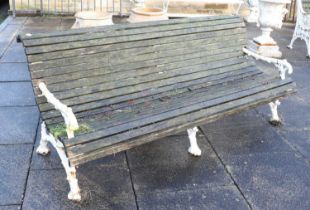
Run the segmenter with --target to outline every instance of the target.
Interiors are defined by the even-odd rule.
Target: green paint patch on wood
[[[57,138],[66,137],[67,135],[66,129],[66,125],[62,123],[63,124],[58,124],[50,128],[50,131],[55,138]],[[79,129],[75,131],[75,135],[81,134],[82,133],[86,133],[93,130],[92,129],[88,124],[86,124],[84,123],[79,125]]]

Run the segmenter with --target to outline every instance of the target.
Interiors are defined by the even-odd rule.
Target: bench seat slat
[[[107,138],[103,139],[103,141],[96,141],[96,145],[92,148],[91,143],[84,144],[84,147],[75,147],[67,148],[70,161],[74,164],[79,164],[92,160],[92,158],[88,159],[88,154],[96,159],[113,153],[131,148],[130,146],[130,140],[139,141],[136,145],[143,144],[161,137],[160,133],[164,133],[167,135],[179,132],[194,125],[199,125],[206,122],[209,122],[215,119],[255,106],[261,103],[266,103],[273,99],[286,96],[295,91],[293,85],[285,85],[272,89],[256,93],[254,96],[246,96],[206,109],[204,109],[184,115],[180,115],[172,119],[146,126],[142,128],[129,131],[110,137],[110,141],[114,142],[114,144],[109,143]],[[112,153],[108,153],[109,149],[113,149],[113,146],[119,146],[119,150],[113,150]],[[109,145],[107,149],[101,145]],[[127,140],[122,145],[122,141]]]
[[[97,114],[98,113],[126,107],[136,103],[143,102],[148,102],[156,99],[165,97],[169,97],[185,92],[189,90],[193,90],[206,87],[224,84],[228,82],[237,81],[263,73],[252,67],[248,68],[242,69],[237,72],[230,72],[219,75],[211,76],[206,78],[202,78],[196,81],[191,81],[190,83],[180,84],[169,86],[165,86],[161,89],[152,90],[141,92],[135,94],[122,96],[100,101],[93,102],[85,104],[78,106],[71,106],[74,112],[78,119],[91,114],[92,112]],[[49,124],[63,122],[63,118],[59,112],[54,110],[50,110],[46,112],[42,112],[42,117],[45,121],[50,119]],[[189,86],[187,85],[192,84]]]
[[[95,87],[86,88],[82,89],[75,89],[58,94],[54,94],[59,98],[61,98],[64,103],[70,106],[75,104],[83,104],[88,102],[97,101],[101,99],[105,99],[129,94],[138,92],[150,89],[154,87],[160,87],[172,84],[185,82],[193,80],[197,80],[197,79],[214,75],[221,74],[226,72],[233,71],[250,66],[248,63],[237,63],[234,65],[224,67],[211,69],[208,71],[202,71],[190,74],[167,78],[160,80],[155,81],[151,81],[134,85],[124,86],[124,84],[119,84],[120,87],[116,89],[101,90],[101,86],[105,87],[105,85],[98,85]],[[72,97],[74,92],[80,91],[84,94],[79,93],[80,96]],[[38,104],[41,109],[44,104]],[[65,97],[64,97],[63,93],[66,93]],[[68,97],[68,94],[73,94],[69,96],[69,99]],[[117,87],[117,84],[113,85]],[[68,99],[63,99],[64,98],[68,98]]]
[[[271,80],[266,80],[266,77],[264,76],[254,78],[250,77],[240,82],[218,86],[202,88],[195,90],[193,90],[178,94],[169,98],[163,98],[144,103],[141,103],[135,106],[131,106],[130,109],[126,108],[122,110],[120,109],[106,113],[98,114],[94,116],[88,115],[89,119],[84,120],[96,130],[104,130],[106,136],[132,129],[151,123],[156,122],[151,117],[158,115],[162,115],[166,113],[193,105],[212,100],[251,89],[259,87],[266,83],[271,83],[276,79],[278,82],[278,77]],[[76,139],[71,141],[74,144],[79,144],[85,141]],[[124,125],[126,130],[122,130],[115,128],[119,125]],[[108,128],[113,127],[113,133],[110,133]],[[161,116],[162,119],[169,118],[168,114],[165,116]],[[69,143],[65,144],[70,147]],[[108,119],[104,118],[108,115]]]
[[[221,103],[226,103],[233,100],[264,91],[274,88],[280,85],[286,84],[291,82],[287,81],[276,80],[276,81],[263,85],[253,88],[238,91],[233,94],[226,95],[221,97],[201,102],[200,103],[184,107],[170,112],[166,112],[163,114],[155,115],[151,117],[141,121],[139,121],[140,125],[143,126],[145,120],[147,123],[145,124],[154,123],[166,119],[172,118],[172,117],[184,114],[198,110],[207,108],[215,105]],[[81,135],[71,139],[66,140],[74,144],[74,142],[78,143],[83,142],[89,142],[87,145],[91,145],[92,140],[93,141],[97,142],[93,144],[100,144],[95,140],[99,138],[104,137],[106,130],[100,130],[98,131],[87,134]],[[106,140],[101,144],[107,144]],[[66,143],[67,146],[71,143]],[[81,145],[81,147],[87,147],[85,146]],[[141,126],[136,126],[139,127]]]

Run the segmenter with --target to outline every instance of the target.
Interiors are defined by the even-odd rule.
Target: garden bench
[[[292,71],[291,66],[284,60],[269,59],[255,54],[243,48],[247,42],[245,25],[239,17],[225,16],[215,16],[130,24],[78,29],[44,34],[21,34],[18,39],[22,41],[25,48],[37,103],[42,116],[41,138],[37,153],[45,155],[50,151],[47,145],[49,141],[57,150],[64,166],[71,189],[68,198],[74,200],[81,200],[76,174],[76,166],[105,156],[129,149],[134,147],[187,129],[190,141],[189,153],[198,156],[202,153],[196,142],[197,126],[269,102],[272,112],[272,122],[280,122],[277,111],[278,99],[295,92],[295,86],[291,79],[285,77],[285,71]],[[253,61],[244,56],[244,52],[258,59],[263,59],[276,65],[280,69],[281,77],[264,73],[258,69]],[[61,135],[61,125],[65,126],[66,135]],[[79,126],[84,128],[78,131]]]
[[[290,43],[288,46],[288,48],[292,49],[293,47],[293,45],[296,39],[299,38],[305,41],[307,49],[307,57],[310,57],[310,0],[297,0],[297,18],[294,32]]]

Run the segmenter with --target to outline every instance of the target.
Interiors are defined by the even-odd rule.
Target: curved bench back
[[[210,76],[215,72],[227,72],[237,70],[249,65],[242,55],[242,47],[246,45],[247,39],[243,21],[237,16],[219,16],[213,17],[193,18],[131,24],[79,29],[43,34],[29,35],[31,34],[19,35],[24,45],[27,56],[37,103],[42,114],[42,118],[49,124],[62,121],[60,113],[53,110],[53,108],[40,93],[38,86],[38,82],[44,82],[49,90],[60,100],[65,104],[71,107],[78,117],[92,109],[99,109],[108,108],[123,101],[129,101],[142,96],[157,94],[164,91],[173,91],[185,84],[189,87],[196,84],[194,81]]]

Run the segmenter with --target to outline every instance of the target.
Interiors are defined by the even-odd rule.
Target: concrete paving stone
[[[27,63],[0,63],[0,82],[11,81],[24,81],[31,80],[29,72]]]
[[[39,113],[37,107],[33,106],[34,107],[0,107],[0,144],[9,144],[34,143],[39,117]]]
[[[82,202],[79,204],[68,200],[67,195],[69,191],[69,187],[66,178],[65,171],[60,169],[46,170],[34,170],[30,171],[26,193],[23,205],[23,209],[35,209],[33,210],[41,209],[50,210],[59,209],[136,209],[135,199],[133,193],[128,169],[125,165],[121,166],[103,166],[97,165],[97,167],[80,167],[77,171],[80,187],[82,191]]]
[[[9,48],[6,51],[0,60],[0,62],[27,62],[26,54],[25,53],[22,43],[18,43],[15,41],[13,41]]]
[[[21,33],[25,33],[23,34],[28,33],[34,34],[41,33],[48,33],[53,32],[58,29],[56,28],[58,27],[52,27],[52,26],[48,28],[44,27],[25,27],[21,29]]]
[[[309,165],[305,162],[303,158],[293,153],[277,153],[275,152],[271,154],[269,153],[259,154],[259,153],[247,155],[224,155],[223,160],[227,168],[231,173],[239,187],[253,208],[254,209],[277,209],[281,210],[302,209],[306,210],[310,208],[310,202],[309,198],[310,194],[310,181],[309,177],[310,171]]]
[[[34,94],[31,82],[3,82],[1,83],[0,84],[0,106],[27,106],[36,105]]]
[[[177,191],[164,191],[156,193],[152,193],[138,194],[137,197],[139,209],[156,210],[163,210],[167,209],[172,210],[177,209],[206,210],[219,210],[236,209],[240,210],[249,209],[249,208],[244,199],[239,192],[235,186],[226,186],[224,187],[218,187],[202,189],[185,190]]]
[[[241,113],[236,114],[228,116],[225,117],[210,123],[205,124],[209,128],[205,130],[206,135],[207,134],[211,132],[216,132],[220,129],[223,131],[227,129],[231,130],[232,126],[233,128],[246,127],[248,126],[254,128],[257,126],[261,126],[266,124],[266,120],[265,122],[258,113],[253,109],[250,110],[241,112]],[[205,126],[201,126],[202,129]]]
[[[303,89],[309,89],[309,83],[308,85],[310,78],[309,72],[310,66],[310,58],[308,62],[291,62],[292,68],[293,66],[293,74],[289,75],[294,81],[296,83],[298,90],[298,92]]]
[[[33,27],[31,26],[38,27],[44,27],[46,28],[59,26],[61,22],[61,18],[57,17],[45,17],[37,16],[39,17],[34,17],[28,18],[24,25],[26,27]]]
[[[291,147],[283,141],[280,136],[270,124],[265,120],[255,114],[251,116],[246,117],[249,112],[225,118],[213,123],[207,124],[201,127],[208,139],[211,143],[219,155],[232,154],[240,154],[261,153],[276,151],[292,151]]]
[[[28,17],[16,17],[14,18],[11,16],[8,17],[12,19],[10,20],[9,24],[16,25],[22,25],[27,21]]]
[[[61,22],[60,26],[62,27],[66,27],[64,28],[70,29],[74,23],[75,22],[75,18],[70,18],[72,17],[68,18],[63,18],[62,17]]]
[[[127,151],[129,163],[133,179],[135,190],[139,193],[152,192],[164,190],[170,190],[195,189],[210,186],[227,185],[232,183],[232,181],[229,177],[215,154],[202,135],[198,135],[198,142],[202,151],[202,157],[194,157],[187,152],[189,145],[189,139],[185,136],[175,136],[167,137],[139,147]]]
[[[0,40],[0,58],[2,57],[4,53],[7,49],[17,34],[19,27],[18,25],[11,25],[7,24],[2,30],[0,34],[1,39]]]
[[[301,153],[310,161],[310,130],[301,130],[297,131],[287,131],[281,132],[281,135],[294,147]]]
[[[19,205],[6,205],[4,206],[0,206],[0,210],[20,210],[21,208],[21,206]]]
[[[29,167],[31,153],[33,146],[30,144],[24,144],[22,145],[0,145],[0,190],[1,194],[0,199],[0,205],[21,204],[23,197],[26,180]]]

